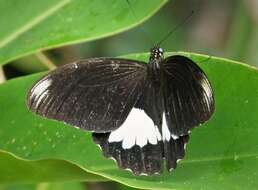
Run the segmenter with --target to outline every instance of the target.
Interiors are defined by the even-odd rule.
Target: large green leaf
[[[86,172],[79,167],[66,161],[62,160],[49,159],[36,161],[31,161],[18,158],[14,155],[11,154],[4,151],[0,151],[0,184],[5,183],[9,184],[19,182],[25,183],[46,182],[70,181],[72,180],[81,181],[105,181],[108,179]],[[12,142],[14,143],[14,138]]]
[[[155,13],[167,0],[149,0],[147,4],[145,0],[130,1],[137,15],[135,18],[126,1],[124,0],[110,0],[106,1],[100,0],[46,0],[42,1],[28,0],[11,0],[13,1],[0,0],[0,65],[19,57],[42,50],[79,42],[92,40],[115,34],[129,29],[136,25],[141,23]]]
[[[82,184],[83,183],[73,182],[67,182],[65,183],[44,183],[36,184],[14,185],[0,185],[0,190],[87,190],[86,185]]]
[[[92,182],[88,183],[72,182],[66,182],[64,183],[49,183],[29,184],[21,184],[1,185],[0,183],[0,190],[86,190],[91,189],[89,190],[95,189],[114,190],[136,190],[133,188],[116,183],[112,182],[106,182],[96,183]]]
[[[48,159],[58,159],[65,160],[78,166],[90,173],[96,174],[115,181],[134,187],[149,189],[257,189],[258,185],[257,175],[258,167],[258,99],[257,95],[258,91],[258,70],[243,64],[228,60],[217,58],[185,53],[200,64],[209,77],[214,88],[216,103],[216,110],[214,116],[208,123],[197,129],[193,130],[187,150],[187,154],[184,160],[172,174],[165,172],[161,175],[148,177],[144,176],[137,177],[126,171],[118,169],[116,165],[112,160],[104,158],[96,145],[92,142],[91,134],[68,126],[62,123],[42,118],[28,111],[25,104],[26,94],[28,90],[36,80],[43,75],[41,74],[20,78],[10,81],[0,86],[0,149],[7,151],[21,158],[29,160]],[[126,57],[143,60],[148,60],[147,54],[133,55]],[[14,181],[19,182],[23,181],[18,177],[13,176]],[[13,167],[6,161],[7,167]],[[53,172],[55,168],[53,165]]]

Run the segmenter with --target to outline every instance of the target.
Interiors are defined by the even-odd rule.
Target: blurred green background
[[[219,0],[215,1],[209,0],[185,0],[181,1],[177,0],[171,0],[154,16],[146,22],[139,26],[133,29],[123,33],[99,40],[76,45],[66,46],[45,52],[48,58],[57,65],[69,63],[79,59],[91,57],[112,57],[131,53],[146,52],[167,33],[179,23],[193,10],[195,11],[194,15],[182,26],[177,29],[162,45],[165,51],[184,51],[200,53],[215,56],[224,57],[243,62],[250,65],[258,66],[258,11],[258,0]],[[41,64],[42,57],[33,55],[15,61],[3,67],[7,78],[10,78],[38,71],[47,70],[45,66]],[[135,18],[132,12],[132,19],[136,19]],[[135,14],[137,18],[137,12]]]

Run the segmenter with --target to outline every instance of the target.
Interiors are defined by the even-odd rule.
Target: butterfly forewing
[[[164,74],[164,101],[165,113],[168,127],[171,133],[174,137],[186,135],[188,134],[190,129],[206,121],[210,118],[214,111],[214,101],[213,92],[209,81],[204,73],[193,61],[186,57],[177,55],[166,58],[163,62]]]
[[[111,131],[119,127],[124,121],[138,98],[141,94],[141,90],[144,85],[146,77],[146,64],[139,62],[126,60],[124,59],[95,58],[80,61],[76,63],[65,65],[50,73],[36,83],[30,91],[28,95],[27,104],[30,110],[48,118],[63,121],[73,126],[90,131],[101,132],[106,132]]]

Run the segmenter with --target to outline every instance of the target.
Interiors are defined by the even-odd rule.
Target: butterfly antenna
[[[193,16],[194,12],[192,9],[191,13],[186,16],[182,22],[181,22],[177,25],[169,32],[156,44],[159,46],[172,34],[179,28],[183,25]]]
[[[138,17],[137,17],[135,12],[134,9],[133,9],[131,4],[129,0],[126,0],[127,3],[130,9],[132,14],[136,21],[137,19],[138,21]],[[142,28],[141,29],[142,33],[144,33],[144,35],[147,39],[148,38],[149,41],[153,44],[154,44],[154,42],[150,37],[146,31]]]

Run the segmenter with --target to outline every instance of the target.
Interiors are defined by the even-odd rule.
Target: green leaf
[[[14,185],[0,185],[0,190],[87,190],[86,186],[81,183],[75,182],[68,182],[64,183],[44,183],[36,184]]]
[[[23,183],[48,182],[69,181],[73,180],[80,181],[107,181],[107,179],[91,173],[86,172],[79,167],[64,160],[48,159],[36,161],[25,160],[17,157],[15,155],[8,153],[4,151],[0,151],[0,184],[5,183],[11,184],[14,183]],[[15,143],[15,141],[13,137],[12,142]]]
[[[99,183],[93,182],[89,183],[71,182],[66,182],[64,183],[49,183],[29,184],[20,184],[4,185],[0,185],[0,190],[84,190],[91,189],[89,190],[96,189],[102,189],[123,190],[136,190],[133,188],[116,183],[112,182],[103,182]]]
[[[93,40],[116,34],[129,29],[143,22],[157,11],[168,0],[149,0],[147,4],[145,1],[130,1],[137,15],[135,19],[126,1],[124,0],[114,0],[110,1],[96,0],[46,0],[42,1],[28,0],[10,1],[0,0],[0,64],[2,64],[20,57],[26,55],[39,51],[65,45]]]
[[[27,91],[42,74],[34,75],[13,80],[1,85],[0,90],[0,149],[11,153],[23,159],[32,160],[58,159],[65,160],[67,165],[74,164],[91,173],[134,187],[148,189],[245,189],[257,189],[258,183],[257,177],[258,165],[258,101],[257,97],[258,89],[258,70],[243,64],[225,59],[194,54],[184,53],[185,55],[189,56],[201,66],[207,74],[215,91],[216,109],[215,114],[208,123],[192,131],[190,140],[187,150],[186,157],[174,172],[170,174],[165,171],[162,175],[149,177],[143,176],[138,177],[133,175],[127,171],[119,170],[113,160],[104,158],[100,150],[92,141],[90,133],[70,127],[60,122],[45,119],[32,113],[27,109],[25,104]],[[136,55],[130,55],[125,57],[140,60],[148,60],[148,54],[140,54]],[[14,176],[13,180],[18,182],[23,180]],[[6,167],[12,167],[6,159]],[[71,173],[73,180],[77,176]],[[52,165],[53,172],[56,168]],[[82,179],[77,175],[78,180]],[[4,167],[0,164],[0,168]]]

